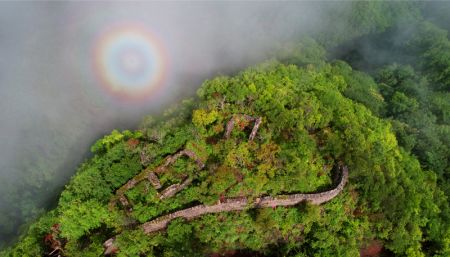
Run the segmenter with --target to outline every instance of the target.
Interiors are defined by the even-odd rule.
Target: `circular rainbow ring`
[[[132,100],[137,100],[146,99],[159,89],[164,83],[168,60],[165,50],[160,42],[143,26],[139,24],[122,24],[110,28],[100,35],[95,42],[93,50],[94,54],[93,65],[96,76],[100,81],[102,86],[108,93],[121,99]]]

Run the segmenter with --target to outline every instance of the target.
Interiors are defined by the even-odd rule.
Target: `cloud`
[[[123,129],[136,127],[143,115],[160,113],[162,109],[184,97],[194,95],[201,82],[218,74],[228,74],[267,58],[269,50],[284,42],[321,27],[321,21],[327,13],[320,4],[306,2],[290,3],[260,2],[107,2],[21,3],[0,3],[0,109],[0,195],[0,217],[15,217],[16,222],[9,228],[1,227],[0,240],[6,241],[28,217],[32,217],[52,201],[83,159],[87,157],[89,146],[97,138],[115,128]],[[103,90],[92,68],[93,58],[92,49],[96,38],[111,25],[122,22],[141,22],[160,39],[167,51],[169,63],[164,84],[159,92],[145,101],[134,102],[117,99]]]

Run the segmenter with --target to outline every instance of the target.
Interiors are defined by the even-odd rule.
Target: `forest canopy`
[[[343,21],[345,32],[330,29],[286,44],[275,51],[273,58],[231,76],[219,76],[205,81],[198,90],[195,98],[185,100],[169,109],[163,115],[145,117],[139,128],[133,131],[114,131],[98,140],[91,148],[93,157],[82,163],[61,194],[56,207],[44,214],[31,225],[16,244],[1,252],[1,256],[97,256],[107,254],[118,256],[231,256],[236,253],[259,256],[377,256],[363,254],[365,249],[375,245],[381,246],[377,253],[392,256],[450,256],[450,48],[448,31],[425,19],[427,9],[419,4],[376,2],[357,2]],[[163,216],[197,206],[215,206],[231,199],[245,199],[246,206],[242,210],[208,213],[191,219],[175,218],[159,230],[149,232],[145,229]],[[289,195],[331,192],[340,182],[343,165],[348,169],[348,182],[333,198],[319,205],[307,200],[293,206],[274,206],[266,208],[251,208],[265,197],[284,199]]]

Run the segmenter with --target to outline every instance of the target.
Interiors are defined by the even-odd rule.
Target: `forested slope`
[[[245,71],[234,77],[219,77],[206,82],[198,92],[199,100],[187,102],[169,112],[161,119],[147,118],[141,129],[135,132],[115,132],[98,141],[92,148],[96,156],[82,165],[61,196],[58,207],[35,223],[24,238],[11,252],[11,256],[38,256],[55,250],[67,256],[98,256],[103,254],[103,242],[114,235],[118,256],[135,256],[141,254],[161,256],[202,255],[220,251],[243,249],[269,254],[307,256],[356,256],[364,243],[376,239],[383,240],[387,249],[399,255],[420,255],[429,251],[444,256],[448,250],[449,231],[441,217],[439,203],[445,200],[442,192],[436,185],[436,175],[422,169],[417,159],[398,146],[390,122],[377,118],[368,108],[343,96],[349,86],[339,65],[327,64],[303,67],[287,66],[274,62],[268,62]],[[329,202],[319,206],[306,203],[295,207],[281,207],[234,212],[207,214],[190,221],[177,219],[168,224],[168,229],[146,235],[140,225],[162,215],[198,204],[213,205],[222,199],[244,197],[251,203],[262,196],[323,191],[331,187],[339,175],[332,168],[340,162],[348,165],[349,183],[343,192]],[[181,156],[157,174],[161,187],[166,188],[189,179],[190,184],[170,197],[160,197],[163,193],[149,178],[138,182],[123,193],[128,202],[116,201],[118,189],[133,177],[143,172],[147,175],[166,161],[165,157],[181,150],[188,149],[198,157]],[[261,117],[261,122],[253,140],[249,140],[254,122],[238,114]],[[237,116],[234,128],[227,137],[227,122]],[[424,249],[423,242],[434,247]]]
[[[19,159],[16,169],[14,182],[10,183],[8,179],[0,180],[0,191],[3,196],[1,205],[9,207],[0,209],[0,249],[6,245],[14,242],[17,236],[24,232],[31,222],[44,213],[46,209],[53,208],[63,185],[69,180],[69,175],[74,173],[73,167],[84,158],[89,155],[85,145],[81,147],[79,138],[88,138],[93,141],[92,135],[96,133],[91,131],[86,135],[82,134],[80,128],[87,128],[92,125],[87,121],[78,121],[77,127],[70,127],[70,135],[65,135],[56,128],[58,124],[51,125],[51,137],[40,144],[33,144],[35,135],[48,133],[48,131],[39,131],[42,124],[34,123],[24,128],[20,128],[21,141],[16,144],[25,145],[30,157],[24,158],[17,157]],[[335,46],[354,38],[368,34],[382,32],[393,25],[403,21],[409,21],[420,17],[420,8],[421,4],[405,2],[401,3],[375,1],[371,2],[322,2],[305,4],[319,10],[320,17],[314,17],[317,21],[310,26],[307,34],[315,38],[319,43],[328,47]],[[297,64],[314,63],[316,55],[323,55],[327,52],[321,48],[309,48],[295,41],[288,43],[280,41],[286,51],[285,60],[294,59],[303,56]],[[51,124],[47,118],[48,113],[41,113],[39,118],[42,123]],[[290,45],[295,47],[300,54],[292,52]],[[291,8],[301,8],[298,4],[293,3]],[[299,20],[303,18],[299,12]],[[239,68],[232,67],[235,72]],[[289,28],[295,25],[287,24]],[[305,55],[305,50],[310,53]],[[72,150],[77,149],[76,154]],[[10,169],[3,166],[2,169]],[[232,59],[237,57],[231,55]],[[221,62],[225,60],[217,60]]]
[[[6,256],[52,256],[57,253],[66,256],[102,256],[105,251],[103,244],[112,237],[114,242],[106,250],[121,256],[205,256],[236,251],[263,256],[358,256],[362,249],[374,242],[381,244],[383,253],[388,256],[450,256],[450,159],[450,72],[450,43],[447,31],[423,19],[416,5],[380,2],[357,2],[353,9],[357,15],[347,15],[339,29],[327,31],[287,44],[276,52],[277,61],[271,60],[250,68],[234,76],[220,76],[204,82],[194,99],[187,100],[157,117],[146,117],[137,131],[115,131],[101,139],[92,147],[93,157],[82,164],[61,195],[58,206],[35,222],[16,245],[0,254]],[[311,194],[333,190],[341,178],[340,165],[348,167],[348,183],[330,201],[317,205],[310,201],[287,207],[253,208],[259,201],[282,195]],[[197,206],[212,209],[221,204],[232,203],[233,199],[241,199],[240,211],[205,213],[188,220],[181,218],[172,219],[157,231],[145,231],[145,224],[177,212]]]

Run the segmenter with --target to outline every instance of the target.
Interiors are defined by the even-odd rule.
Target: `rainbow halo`
[[[147,30],[142,26],[134,24],[130,25],[126,25],[116,26],[106,31],[96,40],[94,48],[94,69],[96,75],[107,92],[117,97],[134,100],[139,99],[146,99],[162,85],[164,80],[167,63],[166,55],[162,46],[156,38]]]

